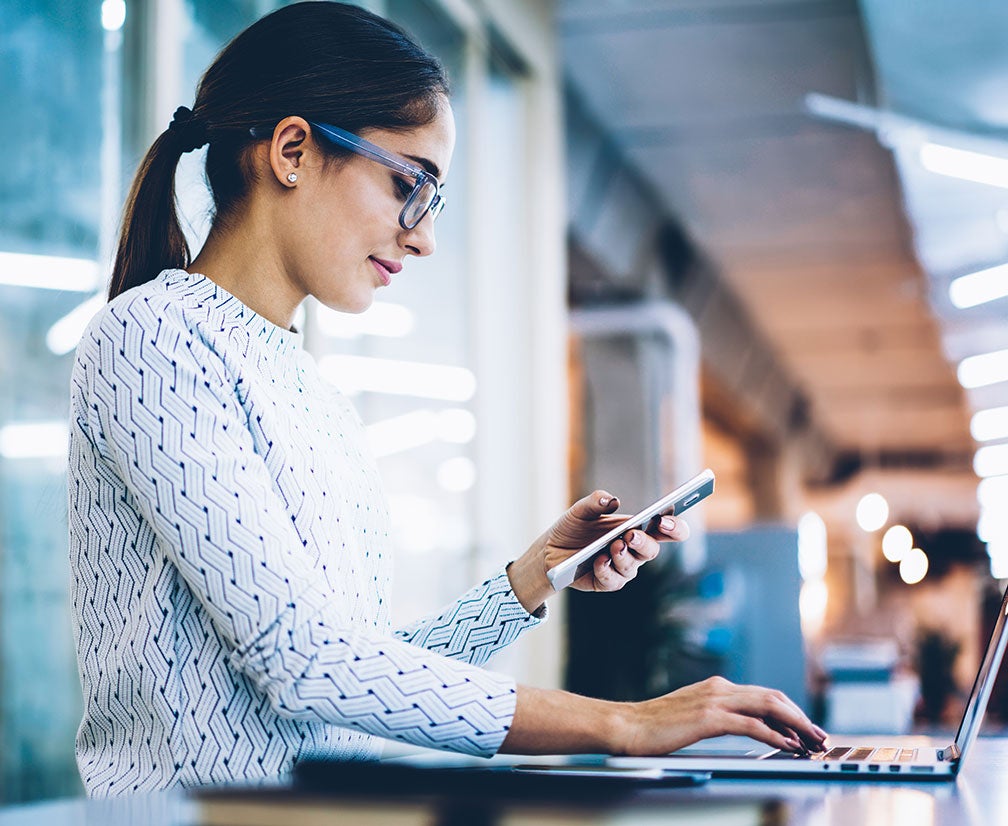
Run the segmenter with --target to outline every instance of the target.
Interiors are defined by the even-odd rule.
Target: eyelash
[[[408,198],[412,191],[413,185],[402,178],[398,176],[393,176],[394,185],[396,192],[402,201],[404,201]]]

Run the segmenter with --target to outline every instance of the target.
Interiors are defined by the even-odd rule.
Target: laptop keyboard
[[[767,759],[836,761],[855,762],[867,761],[870,757],[872,763],[891,763],[914,762],[918,749],[891,747],[858,747],[842,746],[832,748],[825,752],[812,753],[810,752],[800,753],[780,751],[770,755]]]

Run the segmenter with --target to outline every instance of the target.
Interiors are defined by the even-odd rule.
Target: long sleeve
[[[188,725],[184,759],[173,755],[176,775],[191,763],[198,783],[220,771],[226,776],[242,776],[221,754],[233,752],[243,730],[255,728],[273,759],[257,758],[264,773],[285,766],[308,747],[306,730],[286,727],[283,720],[332,725],[410,743],[488,756],[500,748],[515,709],[515,686],[512,679],[474,666],[507,639],[490,640],[471,621],[490,622],[479,608],[455,622],[472,650],[463,658],[450,660],[433,643],[438,627],[396,637],[370,612],[368,587],[379,588],[365,511],[377,506],[338,490],[361,459],[350,442],[325,452],[321,444],[338,443],[339,415],[314,416],[311,396],[322,392],[301,359],[292,370],[250,368],[263,360],[254,353],[272,334],[260,323],[258,336],[209,312],[203,324],[188,318],[173,303],[146,295],[112,303],[91,326],[77,353],[71,418],[71,559],[76,573],[74,600],[79,625],[78,651],[88,707],[79,738],[80,752],[108,751],[114,738],[101,727],[135,728],[126,732],[130,743],[152,726],[171,740],[171,732]],[[132,603],[112,622],[94,604],[120,588]],[[238,302],[203,279],[198,285],[214,312]],[[507,615],[509,629],[524,624],[513,617],[513,602],[486,588],[486,604]],[[244,698],[242,684],[268,700],[269,713],[254,697]],[[262,377],[277,370],[281,377],[264,393]],[[114,688],[119,713],[104,709]],[[89,771],[97,771],[99,756],[87,756]],[[208,728],[215,747],[205,757]],[[358,574],[374,570],[373,583]],[[220,660],[237,678],[220,671]]]
[[[536,614],[529,614],[514,594],[505,569],[501,570],[434,615],[418,620],[395,632],[397,637],[449,657],[478,665],[483,663],[498,651],[515,641],[521,634],[545,620],[547,611],[544,605]]]

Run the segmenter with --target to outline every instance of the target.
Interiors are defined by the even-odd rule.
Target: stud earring
[[[296,173],[292,172],[287,175],[287,179],[290,183],[294,183],[297,181],[298,177]]]

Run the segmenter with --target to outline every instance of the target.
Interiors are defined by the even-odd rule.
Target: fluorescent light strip
[[[387,337],[403,337],[411,333],[415,325],[415,315],[407,308],[398,304],[382,302],[374,302],[370,308],[361,314],[354,314],[338,312],[322,305],[317,305],[316,316],[321,332],[329,337],[345,339],[354,339],[367,335]]]
[[[368,439],[376,456],[380,457],[402,452],[434,442],[437,437],[437,415],[431,410],[418,410],[369,425],[366,429]]]
[[[333,355],[322,357],[318,365],[323,376],[350,396],[363,392],[370,392],[438,399],[461,402],[471,399],[475,392],[476,384],[475,376],[470,370],[460,367],[347,355]]]
[[[462,408],[449,408],[436,412],[426,408],[370,424],[366,428],[367,436],[373,452],[378,458],[402,452],[439,441],[457,444],[469,443],[475,436],[475,418],[471,412]]]
[[[36,422],[14,423],[0,427],[0,456],[7,459],[24,459],[61,458],[67,456],[68,442],[68,424],[64,421],[51,421],[47,422]]]
[[[1001,508],[1008,508],[1008,476],[1004,475],[986,477],[980,481],[977,488],[977,499],[982,508],[988,509]]]
[[[983,508],[980,513],[977,525],[977,536],[982,542],[1008,541],[1008,512],[1003,509],[989,509]]]
[[[983,270],[957,278],[950,283],[949,290],[949,296],[953,305],[960,309],[968,308],[1008,296],[1008,263]]]
[[[930,143],[925,143],[920,150],[920,161],[924,168],[934,173],[969,181],[1008,189],[1008,159],[1002,157]]]
[[[91,260],[56,256],[23,254],[8,252],[0,252],[0,285],[68,291],[91,292],[99,288],[100,284],[97,263]]]
[[[101,19],[103,28],[107,31],[117,31],[123,28],[126,16],[126,6],[124,0],[104,0],[101,6]]]
[[[436,477],[439,484],[444,490],[455,493],[462,493],[472,488],[476,481],[477,474],[476,467],[473,461],[467,457],[461,456],[446,460],[439,465],[436,471]]]
[[[1008,539],[998,539],[987,543],[987,552],[990,559],[990,568],[992,577],[999,579],[1003,579],[1008,578]]]
[[[998,444],[979,448],[974,455],[973,467],[976,474],[982,478],[1004,475],[1008,474],[1008,444]]]
[[[970,425],[971,434],[976,441],[989,441],[1008,437],[1008,406],[977,411],[972,417]]]
[[[56,355],[63,355],[74,349],[79,342],[89,322],[105,303],[105,297],[103,293],[99,293],[76,307],[76,308],[53,324],[46,336],[46,343],[50,351]]]
[[[960,383],[964,388],[970,389],[1008,380],[1008,349],[969,357],[962,360],[957,368],[957,376]]]

